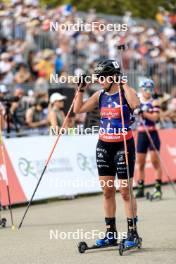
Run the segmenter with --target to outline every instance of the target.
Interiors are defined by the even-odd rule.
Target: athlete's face
[[[108,90],[110,85],[111,85],[112,81],[110,77],[111,76],[105,77],[106,76],[101,76],[98,78],[98,82],[104,90]]]
[[[149,99],[153,96],[152,95],[151,90],[147,89],[146,91],[146,89],[142,89],[142,94],[144,98],[148,100]]]

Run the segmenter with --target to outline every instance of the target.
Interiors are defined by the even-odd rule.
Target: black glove
[[[134,114],[136,115],[140,115],[143,114],[143,110],[140,108],[138,108],[134,110]]]
[[[143,105],[140,107],[142,112],[148,112],[150,108],[149,107],[149,106],[145,104],[146,105]]]
[[[80,92],[84,92],[85,91],[85,87],[87,83],[86,84],[85,78],[86,80],[86,75],[84,74],[80,76],[79,79],[78,84],[78,88]]]
[[[149,106],[145,105],[141,105],[140,107],[134,110],[134,114],[137,115],[141,115],[145,112],[149,112],[150,109]]]

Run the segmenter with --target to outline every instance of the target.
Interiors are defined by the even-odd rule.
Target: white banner
[[[61,196],[67,196],[79,194],[97,192],[101,191],[98,179],[95,154],[97,139],[97,135],[93,136],[83,135],[81,136],[62,136],[55,150],[45,173],[34,198],[34,200],[43,199]],[[7,152],[17,176],[19,182],[22,188],[27,200],[29,200],[35,188],[50,152],[56,139],[56,136],[39,136],[35,137],[5,139],[4,141]]]
[[[98,135],[74,136],[65,136],[67,135],[61,137],[60,141],[56,148],[41,182],[34,198],[34,200],[63,196],[70,196],[78,194],[83,194],[97,192],[101,191],[100,185],[98,181],[98,175],[96,165],[96,160],[95,153]],[[5,159],[12,203],[20,203],[29,200],[35,188],[44,167],[46,159],[47,159],[56,139],[56,136],[39,136],[35,137],[16,138],[8,139],[4,139],[4,159],[1,150],[0,155],[0,182],[1,204],[6,205],[8,204],[8,200],[6,188],[4,160]],[[176,148],[174,138],[176,130],[174,129],[160,130],[159,132],[162,143],[163,142],[161,150],[161,158],[165,161],[168,172],[173,181],[176,181],[175,170],[175,158]],[[150,184],[154,183],[154,170],[149,159],[147,157],[146,170],[146,176],[145,183]],[[162,182],[168,182],[168,177],[163,169],[163,173]],[[134,186],[137,181],[137,166],[136,166]]]

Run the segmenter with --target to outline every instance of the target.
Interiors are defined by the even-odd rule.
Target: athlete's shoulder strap
[[[99,95],[99,107],[100,109],[101,99],[102,95],[105,94],[105,90],[103,89],[101,89]]]
[[[128,107],[131,114],[133,114],[134,111],[130,106],[125,96],[125,92],[123,88],[123,86],[121,83],[120,88],[124,97],[126,101],[126,103]]]

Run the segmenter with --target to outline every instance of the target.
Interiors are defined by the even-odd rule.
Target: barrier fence
[[[152,58],[148,58],[138,59],[134,57],[129,59],[128,60],[128,66],[126,72],[128,79],[128,83],[133,87],[137,88],[139,78],[145,76],[149,76],[153,77],[158,80],[156,82],[158,88],[161,92],[165,92],[170,93],[172,89],[176,86],[176,72],[174,64],[174,58],[161,62],[158,57],[158,59]],[[69,65],[66,65],[67,70],[70,74],[74,74],[75,69],[80,67],[83,68],[90,62],[89,59],[90,55],[88,51],[83,49],[79,50],[77,37],[73,37],[70,42],[70,49],[69,53],[65,54],[64,62]],[[31,49],[38,51],[45,49],[56,49],[58,45],[57,33],[55,37],[54,37],[52,32],[41,31],[40,27],[35,29],[35,33],[29,37],[32,38],[31,45]],[[9,16],[9,20],[11,20],[11,25],[9,22],[9,27],[7,31],[3,31],[2,23],[4,18],[0,17],[0,34],[8,38],[26,40],[27,36],[27,29],[25,23],[16,23],[13,15]],[[96,43],[99,47],[98,51],[103,56],[107,56],[109,48],[106,41]],[[137,20],[135,19],[134,23],[138,24],[139,23],[151,26],[157,26],[156,22],[151,20]],[[107,21],[116,22],[122,21],[122,17],[110,16],[103,16]],[[22,84],[25,90],[27,90],[33,87],[33,84]],[[81,12],[77,14],[81,17],[83,17],[87,14]],[[142,63],[141,60],[143,60],[147,63]],[[103,17],[101,14],[99,17]]]
[[[56,148],[50,163],[37,192],[34,198],[35,201],[45,199],[64,196],[64,197],[82,194],[101,192],[101,189],[98,180],[96,165],[95,150],[98,135],[79,136],[63,136],[59,144]],[[17,204],[27,202],[30,198],[36,185],[48,154],[56,138],[53,136],[35,136],[37,137],[32,137],[4,139],[5,158],[12,203]],[[161,157],[164,162],[170,176],[172,180],[176,181],[175,167],[176,163],[176,143],[174,139],[175,137],[176,129],[169,129],[165,130],[160,130],[159,132],[162,144],[161,153]],[[3,162],[2,153],[0,153],[0,180],[1,202],[3,206],[8,204],[5,182],[6,177],[5,172],[5,165]],[[146,185],[154,183],[154,171],[149,156],[147,156],[146,165]],[[137,179],[137,167],[136,165],[135,174],[135,178],[134,185],[136,185]],[[163,173],[163,182],[168,182],[168,177]]]
[[[155,65],[155,69],[153,73],[153,74],[157,76],[158,81],[156,82],[157,90],[161,93],[169,93],[169,95],[176,86],[176,73],[173,64],[169,64],[166,66],[165,64],[165,68],[164,72],[160,69],[159,65]],[[139,85],[139,81],[145,76],[151,76],[151,70],[149,67],[146,71],[134,70],[136,69],[125,70],[125,75],[127,75],[128,84],[132,87],[138,90]],[[23,88],[26,93],[30,90],[34,90],[35,82],[28,82],[30,83],[17,84],[13,83],[12,85],[7,85],[8,89],[13,92],[16,87],[20,87]],[[76,84],[62,83],[48,83],[48,89],[61,88],[66,88],[64,87],[70,88],[74,88],[78,85]],[[97,89],[97,85],[92,85],[92,89]]]

